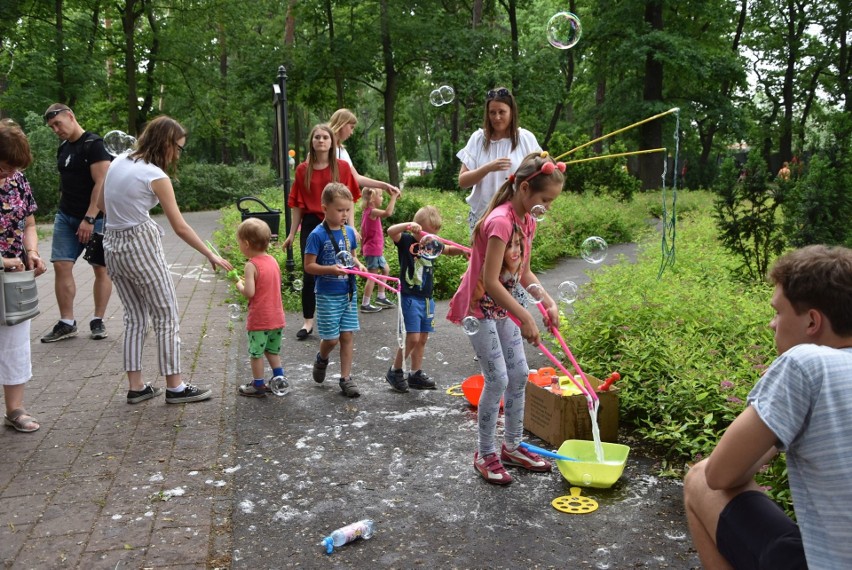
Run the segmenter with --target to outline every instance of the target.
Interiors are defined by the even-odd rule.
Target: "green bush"
[[[852,173],[848,164],[834,163],[821,156],[815,156],[810,161],[807,174],[794,182],[778,183],[790,186],[782,207],[784,215],[784,234],[789,244],[795,247],[800,247],[813,244],[852,245],[852,232],[849,228],[849,221],[852,216],[852,197],[848,191],[852,182]]]
[[[265,188],[275,185],[275,172],[266,166],[247,163],[243,163],[233,166],[222,164],[184,163],[179,166],[177,173],[173,178],[176,196],[182,211],[210,210],[233,204],[242,196],[255,196]],[[278,194],[282,192],[279,187]]]
[[[42,221],[51,220],[58,209],[59,197],[59,176],[57,166],[56,156],[60,141],[50,128],[44,125],[42,117],[30,111],[26,117],[23,127],[27,135],[33,157],[33,162],[25,174],[32,188],[36,202],[38,206],[37,218]]]
[[[569,162],[595,157],[589,146],[561,159],[569,163],[566,172],[565,190],[573,193],[611,196],[622,201],[629,201],[641,187],[639,179],[629,174],[626,169],[626,158],[602,159],[571,164]],[[561,133],[555,133],[551,142],[551,148],[561,149],[550,154],[557,156],[586,142],[587,140],[573,141]],[[604,154],[614,154],[626,151],[626,147],[617,143],[606,148]]]
[[[750,153],[743,176],[740,175],[732,159],[724,161],[716,189],[718,197],[715,203],[715,217],[722,245],[740,259],[740,273],[754,282],[763,279],[773,259],[782,252],[784,244],[779,208],[784,201],[785,185],[770,184],[771,176],[764,161],[755,153]]]
[[[459,190],[458,176],[461,166],[459,159],[457,158],[449,140],[445,140],[441,148],[441,153],[432,176],[434,186],[440,189],[449,190]]]
[[[634,426],[639,435],[666,448],[671,473],[679,473],[684,463],[708,456],[731,421],[742,411],[747,394],[775,355],[772,333],[767,325],[773,315],[769,303],[771,288],[767,283],[744,283],[736,278],[737,259],[725,251],[716,238],[713,222],[707,214],[679,226],[677,263],[658,280],[659,245],[655,238],[642,245],[636,264],[624,263],[596,270],[560,328],[583,368],[592,375],[603,376],[616,369],[621,373],[620,402],[622,418]],[[763,481],[774,488],[776,499],[784,500],[785,470],[776,466],[762,474]]]

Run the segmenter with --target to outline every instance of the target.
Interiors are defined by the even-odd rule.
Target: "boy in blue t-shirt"
[[[387,234],[397,246],[400,271],[401,294],[400,300],[406,332],[404,355],[402,349],[398,349],[393,365],[386,374],[386,379],[393,389],[399,392],[408,392],[409,388],[420,389],[435,389],[435,382],[422,371],[422,362],[429,333],[434,332],[434,312],[435,304],[432,297],[434,285],[434,268],[431,260],[425,259],[416,253],[424,233],[437,234],[441,227],[442,221],[440,214],[434,206],[424,206],[416,212],[413,222],[396,224],[388,228]],[[411,356],[411,372],[406,379],[402,368],[404,356]],[[463,255],[464,251],[452,246],[446,246],[442,254],[453,255]]]
[[[340,344],[341,373],[339,382],[342,393],[351,399],[361,395],[351,376],[354,346],[354,333],[360,329],[357,308],[355,276],[345,272],[343,268],[356,266],[362,270],[367,270],[356,257],[357,239],[353,228],[345,225],[353,210],[353,197],[348,188],[340,183],[329,183],[322,192],[321,202],[325,218],[323,223],[312,231],[306,242],[304,264],[305,271],[317,276],[315,282],[317,327],[321,342],[313,367],[312,375],[315,382],[322,383],[325,379],[329,355],[336,346]]]

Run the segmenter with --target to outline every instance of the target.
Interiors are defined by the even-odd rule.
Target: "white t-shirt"
[[[848,485],[852,465],[852,349],[838,349],[810,344],[802,344],[791,348],[774,361],[749,394],[748,402],[771,431],[779,438],[780,448],[786,452],[789,483],[808,565],[812,569],[852,568],[852,543],[849,539],[849,531],[852,526],[852,486]]]
[[[343,147],[339,146],[337,149],[337,158],[346,162],[351,166],[353,165],[351,158],[347,150]]]
[[[110,164],[104,183],[104,199],[106,210],[106,228],[113,230],[126,230],[137,226],[150,220],[150,210],[160,202],[152,190],[151,183],[156,180],[169,177],[164,171],[155,165],[139,160],[134,161],[125,154],[118,157]]]
[[[487,152],[484,145],[485,135],[484,130],[480,128],[472,134],[466,146],[457,153],[457,158],[470,170],[476,169],[496,159],[507,157],[511,159],[511,170],[490,172],[474,185],[466,200],[477,219],[484,213],[491,199],[512,173],[516,171],[524,157],[533,152],[540,152],[541,148],[533,134],[523,128],[519,128],[519,137],[518,144],[513,151],[511,147],[512,142],[510,137],[491,141]]]

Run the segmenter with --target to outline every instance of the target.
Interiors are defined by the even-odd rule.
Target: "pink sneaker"
[[[487,482],[498,485],[506,485],[512,483],[512,478],[506,471],[496,453],[487,454],[480,458],[477,450],[474,456],[474,467]]]
[[[546,472],[551,471],[552,467],[551,463],[540,456],[527,450],[523,447],[519,447],[512,451],[509,451],[504,442],[502,446],[501,457],[502,463],[506,465],[521,467],[528,470],[536,472]]]

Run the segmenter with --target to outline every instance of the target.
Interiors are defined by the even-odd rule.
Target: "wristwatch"
[[[84,216],[83,220],[92,225],[95,225],[96,222],[96,218],[91,216]]]

